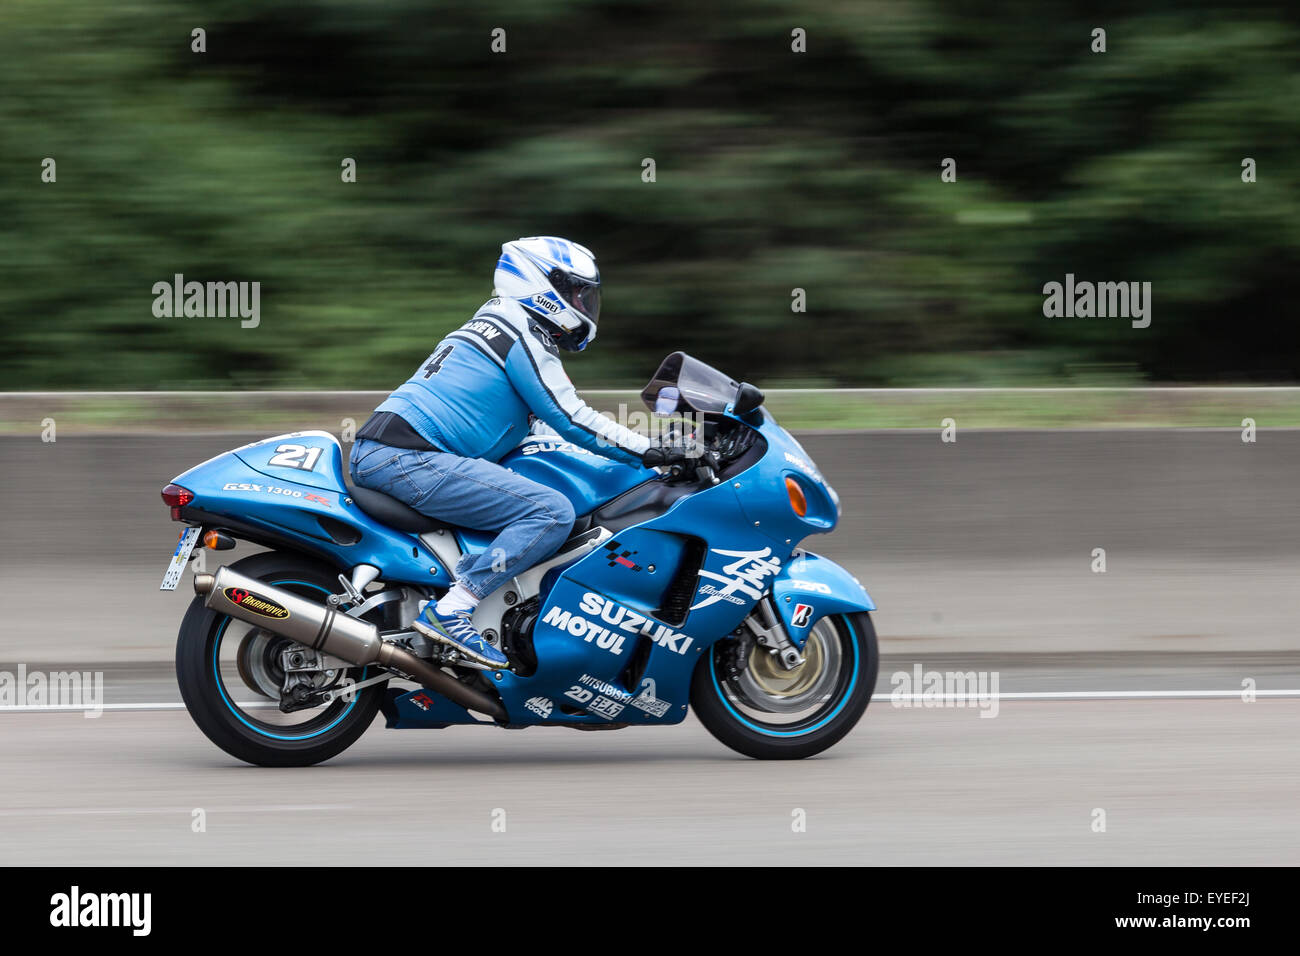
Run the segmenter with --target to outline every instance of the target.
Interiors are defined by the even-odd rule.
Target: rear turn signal
[[[807,502],[804,493],[796,480],[791,477],[785,477],[785,483],[789,498],[791,508],[798,516],[803,517],[807,515]]]
[[[202,537],[204,547],[211,550],[229,550],[235,547],[235,540],[228,535],[216,529],[205,531]]]
[[[174,484],[168,484],[161,492],[162,501],[171,508],[171,519],[177,521],[181,520],[180,509],[190,503],[194,498],[193,492],[181,486]]]

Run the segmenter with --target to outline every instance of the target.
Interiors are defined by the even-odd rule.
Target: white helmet
[[[578,244],[558,237],[526,237],[504,243],[494,276],[495,293],[498,297],[512,299],[554,328],[557,344],[570,351],[582,351],[596,336],[601,297],[599,273],[592,252]]]

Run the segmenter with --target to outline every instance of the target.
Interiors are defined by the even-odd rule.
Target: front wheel
[[[718,642],[696,668],[691,687],[691,706],[710,733],[733,750],[758,759],[798,759],[818,754],[843,738],[858,722],[869,703],[877,679],[878,653],[875,631],[867,612],[822,617],[814,626],[803,649],[804,662],[789,671],[747,635]]]

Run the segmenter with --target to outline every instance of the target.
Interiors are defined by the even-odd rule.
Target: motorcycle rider
[[[580,352],[595,338],[600,309],[600,278],[593,254],[581,245],[557,237],[528,237],[504,243],[494,276],[494,295],[461,327],[445,336],[408,380],[389,395],[357,433],[349,464],[354,483],[392,496],[424,514],[452,525],[498,533],[481,554],[466,554],[455,568],[455,583],[439,601],[430,601],[412,627],[486,666],[504,667],[508,659],[477,632],[470,620],[477,603],[511,577],[555,553],[570,534],[575,515],[567,496],[498,465],[498,460],[532,431],[551,429],[563,439],[604,456],[649,467],[683,461],[687,451],[679,444],[656,444],[590,408],[578,395],[562,366],[558,351]]]

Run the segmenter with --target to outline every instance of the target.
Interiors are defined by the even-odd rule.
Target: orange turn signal
[[[785,482],[792,510],[800,517],[804,517],[807,512],[807,502],[804,494],[798,482],[793,477],[786,477]]]
[[[235,540],[229,535],[217,529],[210,529],[204,533],[202,539],[204,547],[213,550],[229,550],[235,547]]]

